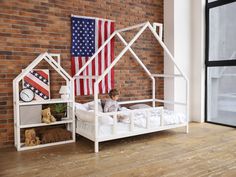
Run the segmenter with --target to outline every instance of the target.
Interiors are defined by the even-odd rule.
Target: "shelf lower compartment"
[[[17,149],[20,151],[33,149],[47,147],[57,145],[69,143],[72,143],[76,141],[74,140],[65,140],[67,141],[63,141],[51,143],[43,144],[32,146],[24,146],[24,143],[22,143],[20,149]]]
[[[38,127],[44,126],[59,125],[60,124],[73,123],[74,120],[70,119],[66,120],[60,121],[58,121],[47,124],[48,123],[39,123],[35,124],[21,125],[18,127],[23,128]]]

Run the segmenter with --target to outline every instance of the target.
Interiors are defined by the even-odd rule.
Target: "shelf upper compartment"
[[[50,100],[35,101],[28,102],[24,102],[20,101],[19,104],[20,106],[27,105],[31,105],[44,104],[48,104],[63,103],[69,103],[73,102],[73,100],[69,100],[55,99],[48,99]]]
[[[58,121],[47,124],[45,123],[38,123],[34,124],[20,125],[20,128],[27,128],[34,127],[47,126],[56,125],[68,123],[72,123],[74,121],[71,119],[67,119],[69,120]]]

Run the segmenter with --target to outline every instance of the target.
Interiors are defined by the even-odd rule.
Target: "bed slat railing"
[[[119,101],[118,103],[119,105],[126,104],[131,104],[136,103],[134,104],[138,103],[142,103],[153,102],[153,99],[146,99],[142,100],[135,100],[123,101]],[[154,100],[155,102],[155,99]]]
[[[162,110],[161,108],[160,112],[161,110],[160,115],[160,126],[161,126],[165,125],[163,123],[163,115],[164,117],[163,113],[164,115],[164,110],[162,106]]]
[[[186,106],[184,105],[187,105],[187,103],[181,102],[177,102],[168,100],[156,99],[156,102],[164,103],[171,104],[182,105]]]
[[[134,129],[134,112],[131,112],[130,121],[130,131],[133,131]]]
[[[145,112],[146,122],[146,128],[149,129],[150,125],[150,111],[146,110]]]
[[[140,110],[141,109],[135,109],[133,110],[124,110],[116,112],[104,112],[106,113],[100,112],[99,111],[98,116],[113,116],[118,114],[122,114],[125,113],[123,114],[127,113],[125,114],[129,113],[140,112]],[[144,111],[149,111],[153,109],[153,107],[149,107],[151,108],[142,108],[141,110]],[[163,107],[162,107],[156,107],[154,108],[163,109]]]
[[[153,77],[162,78],[168,77],[169,78],[181,77],[185,77],[183,75],[179,74],[172,74],[174,75],[168,74],[152,74]]]
[[[117,126],[117,115],[116,113],[113,117],[113,134],[116,134]]]

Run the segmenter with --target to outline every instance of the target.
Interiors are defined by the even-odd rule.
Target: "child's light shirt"
[[[118,111],[120,107],[117,101],[111,99],[111,98],[107,100],[106,100],[104,108],[104,112],[113,112]]]

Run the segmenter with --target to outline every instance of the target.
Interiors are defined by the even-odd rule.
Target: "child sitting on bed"
[[[104,112],[115,112],[119,110],[120,108],[120,107],[117,101],[119,98],[119,93],[117,89],[111,89],[109,93],[110,99],[106,100],[104,107]]]
[[[110,99],[106,100],[104,107],[104,112],[113,112],[120,111],[121,107],[119,105],[117,101],[119,98],[119,93],[117,89],[111,89],[109,93]],[[117,119],[118,121],[122,121],[124,118],[123,116],[119,115],[118,114]]]

